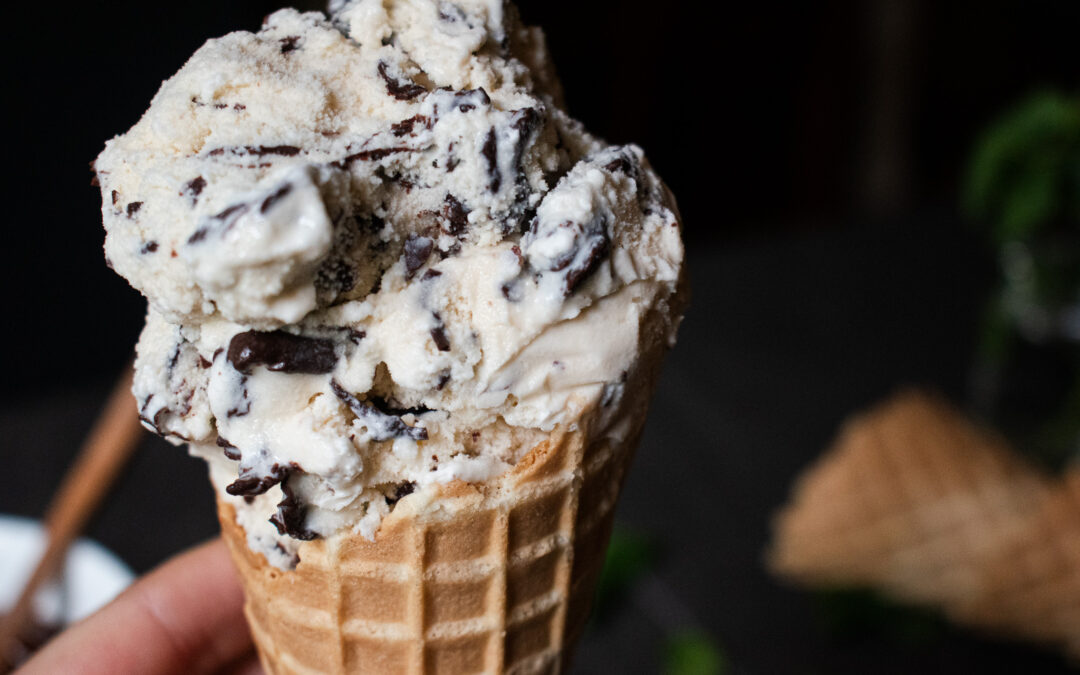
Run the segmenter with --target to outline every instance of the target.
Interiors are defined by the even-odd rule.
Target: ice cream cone
[[[942,401],[925,394],[909,392],[846,424],[836,444],[797,483],[791,503],[777,517],[769,565],[782,576],[813,585],[870,585],[904,601],[940,605],[951,613],[964,615],[967,604],[980,595],[984,568],[1023,535],[1032,517],[1040,511],[1050,492],[1049,481],[1011,452],[1000,438],[974,426]]]
[[[286,572],[269,565],[265,557],[250,550],[230,504],[218,501],[222,530],[243,580],[247,599],[246,614],[267,673],[374,673],[557,672],[583,628],[610,532],[614,507],[634,443],[587,442],[588,428],[558,434],[536,447],[513,471],[498,479],[479,484],[455,483],[442,487],[433,499],[420,492],[402,499],[382,524],[374,542],[347,532],[303,545],[297,569]]]
[[[1055,489],[1019,536],[1013,538],[984,566],[981,593],[977,602],[965,607],[961,619],[1002,633],[1062,646],[1073,659],[1080,659],[1080,468],[1073,468]]]

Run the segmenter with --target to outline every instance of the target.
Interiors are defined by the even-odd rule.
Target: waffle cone
[[[965,616],[969,602],[980,595],[986,566],[1019,540],[1052,491],[1049,481],[1013,453],[1000,438],[975,426],[937,397],[909,391],[846,424],[834,446],[797,481],[791,503],[776,517],[774,543],[767,560],[777,574],[811,585],[866,585],[876,587],[899,600],[943,606],[950,614]]]
[[[1058,645],[1080,660],[1080,468],[1074,468],[1060,481],[1052,480],[1014,454],[999,437],[976,427],[939,399],[911,391],[846,424],[834,446],[797,481],[791,503],[776,517],[774,542],[767,559],[774,573],[811,586],[871,586],[898,600],[935,606],[955,621],[1003,635]]]
[[[243,581],[246,597],[245,611],[263,664],[268,673],[376,673],[559,672],[584,626],[611,529],[614,507],[634,443],[588,442],[587,428],[556,434],[534,448],[509,474],[480,484],[450,483],[425,502],[421,493],[404,498],[384,520],[373,542],[348,532],[303,544],[296,569],[286,572],[269,565],[263,555],[251,551],[231,505],[219,499],[219,516],[224,536]]]
[[[1010,540],[984,567],[982,592],[977,602],[965,607],[964,620],[1003,633],[1037,641],[1056,644],[1064,648],[1073,659],[1080,660],[1080,468],[1073,468],[1056,488],[1020,535]]]

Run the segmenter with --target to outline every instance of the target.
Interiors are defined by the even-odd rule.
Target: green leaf
[[[608,618],[614,610],[625,598],[636,581],[653,567],[658,557],[659,548],[654,537],[638,532],[633,532],[617,525],[612,534],[597,590],[593,613],[595,620],[602,621]]]
[[[727,671],[726,661],[720,648],[708,635],[698,630],[687,630],[672,635],[665,644],[663,671],[665,675],[721,675]]]
[[[1032,95],[1004,115],[984,132],[975,145],[963,188],[962,205],[968,216],[989,224],[998,243],[1012,239],[1029,237],[1062,214],[1080,214],[1080,192],[1076,191],[1080,158],[1080,98],[1053,92],[1041,92]]]

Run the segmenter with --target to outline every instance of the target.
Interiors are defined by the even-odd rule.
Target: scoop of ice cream
[[[408,492],[457,479],[478,481],[503,473],[549,431],[600,405],[614,407],[646,341],[674,339],[683,253],[679,220],[669,193],[635,146],[611,146],[591,136],[560,108],[560,94],[538,29],[522,27],[512,7],[500,1],[360,0],[334,4],[331,16],[285,10],[270,15],[258,33],[237,32],[206,43],[159,91],[145,115],[129,132],[109,142],[95,165],[103,196],[107,260],[149,299],[148,321],[138,348],[135,391],[145,423],[210,460],[215,484],[234,498],[254,546],[285,567],[300,541],[352,526],[371,537],[383,515]]]

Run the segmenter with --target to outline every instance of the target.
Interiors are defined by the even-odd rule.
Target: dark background
[[[638,142],[676,194],[683,214],[696,297],[664,381],[619,513],[624,524],[658,536],[665,552],[655,575],[683,606],[675,620],[699,625],[722,645],[736,672],[865,672],[942,672],[953,670],[1056,672],[1064,667],[1057,657],[955,631],[928,646],[874,634],[842,639],[824,629],[811,599],[772,581],[759,566],[771,512],[784,500],[793,476],[827,444],[842,417],[907,383],[928,383],[959,399],[964,395],[978,312],[994,268],[976,228],[957,215],[957,191],[977,132],[1023,95],[1047,86],[1076,90],[1080,3],[1039,0],[756,2],[704,9],[706,2],[520,1],[525,20],[544,25],[572,113],[611,142]],[[3,162],[8,263],[1,268],[8,315],[0,390],[7,484],[0,510],[37,517],[138,335],[145,306],[140,296],[103,265],[99,194],[90,185],[89,164],[109,138],[134,125],[158,87],[206,38],[239,29],[252,30],[284,0],[232,2],[203,0],[183,3],[118,2],[60,10],[54,3],[22,3],[9,9],[7,34],[1,42],[10,118]],[[140,571],[213,532],[212,499],[200,464],[149,438],[90,532]],[[651,673],[659,662],[655,615],[634,604],[618,620],[586,641],[578,666]]]

